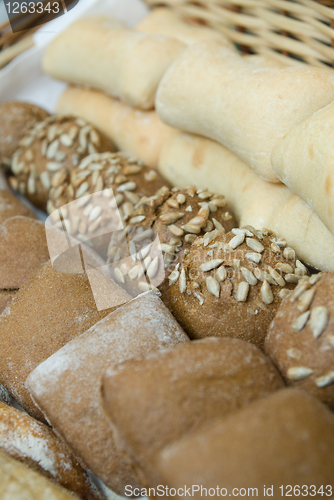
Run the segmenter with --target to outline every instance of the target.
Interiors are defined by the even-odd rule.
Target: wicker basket
[[[178,0],[145,0],[150,7],[165,5],[171,8],[188,22],[204,24],[217,30],[234,43],[244,52],[256,53],[273,57],[288,65],[295,64],[295,59],[314,66],[323,67],[334,66],[334,0],[240,0],[200,0],[196,1]]]

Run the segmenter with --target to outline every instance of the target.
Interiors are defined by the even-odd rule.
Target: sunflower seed
[[[199,226],[188,224],[181,226],[181,228],[186,232],[193,234],[199,234],[201,232],[201,228]]]
[[[203,236],[203,243],[205,247],[209,245],[209,243],[219,235],[219,231],[216,229],[212,231],[207,233]]]
[[[89,134],[90,140],[94,145],[99,146],[100,144],[100,139],[99,134],[95,131],[97,130],[92,129]]]
[[[330,372],[328,374],[321,377],[318,377],[315,382],[316,382],[317,387],[321,388],[326,387],[334,383],[334,371]]]
[[[261,296],[264,303],[269,305],[270,304],[274,301],[274,299],[272,291],[270,286],[267,280],[264,280],[264,281],[261,287]]]
[[[218,199],[214,199],[210,201],[210,204],[217,206],[215,207],[219,207],[221,208],[225,206],[226,206],[226,201],[224,199],[216,198]]]
[[[274,266],[282,272],[287,274],[292,273],[293,273],[293,267],[286,263],[279,263]]]
[[[126,182],[122,184],[117,188],[117,190],[118,192],[131,191],[135,190],[137,187],[136,183],[134,182]]]
[[[219,298],[220,290],[220,285],[218,281],[214,278],[211,276],[210,276],[206,278],[206,285],[209,292],[216,297]]]
[[[241,245],[244,242],[245,238],[245,233],[242,233],[238,234],[231,239],[229,243],[230,248],[234,249]]]
[[[57,126],[55,125],[51,125],[48,129],[47,134],[47,138],[49,142],[53,142],[57,135]]]
[[[307,268],[298,260],[296,260],[296,262],[297,270],[295,270],[295,273],[298,274],[296,271],[299,270],[302,276],[303,275],[307,275],[308,273]]]
[[[150,182],[154,180],[155,178],[156,180],[157,174],[154,170],[150,170],[150,171],[144,174],[145,180],[148,182]]]
[[[183,217],[184,214],[179,212],[170,212],[172,213],[167,213],[160,216],[159,219],[161,223],[161,224],[165,225],[172,224],[179,220],[179,219]]]
[[[222,282],[226,279],[227,275],[227,273],[226,269],[224,265],[222,265],[217,269],[216,274],[216,278],[221,282]]]
[[[297,283],[299,280],[298,276],[297,276],[294,274],[286,274],[284,278],[287,283]]]
[[[278,243],[273,242],[272,244],[271,242],[271,249],[273,253],[279,254],[281,250],[280,251],[280,247],[276,244]]]
[[[212,270],[218,267],[224,261],[221,259],[212,259],[214,260],[207,261],[203,263],[200,267],[200,268],[203,272],[207,272]]]
[[[310,289],[303,293],[299,298],[299,302],[297,306],[297,308],[300,312],[304,312],[308,310],[311,304],[314,297],[314,290]]]
[[[184,240],[185,238],[185,242],[190,243],[194,243],[192,242],[196,239],[196,235],[194,234],[186,234]]]
[[[186,200],[186,196],[184,194],[180,193],[176,196],[177,203],[178,202],[181,206]]]
[[[34,157],[34,154],[32,150],[31,149],[27,149],[29,150],[26,150],[25,155],[25,159],[29,162],[33,161]]]
[[[288,260],[294,260],[295,258],[295,252],[292,248],[288,247],[286,247],[283,252],[283,256]]]
[[[57,162],[47,162],[46,165],[47,170],[52,171],[50,172],[55,172],[61,169],[62,168],[62,164]]]
[[[50,183],[50,179],[49,175],[47,171],[43,171],[40,175],[40,180],[43,186],[46,190],[49,190],[51,185]]]
[[[132,280],[136,279],[138,275],[138,270],[139,266],[135,266],[131,268],[128,272],[128,277]]]
[[[268,269],[271,276],[279,286],[285,286],[285,281],[283,277],[274,269],[270,266],[268,266]]]
[[[246,282],[240,282],[236,295],[236,300],[240,302],[244,302],[248,299],[247,298],[249,291],[249,284]]]
[[[332,348],[333,347],[334,349],[334,335],[329,336],[327,337],[328,341]]]
[[[159,263],[158,257],[156,256],[153,260],[149,266],[147,270],[147,275],[149,279],[153,279],[157,272],[158,271]]]
[[[297,300],[310,286],[308,282],[300,282],[297,286],[292,293],[290,297],[290,301],[293,302]]]
[[[122,272],[119,267],[115,267],[114,270],[114,275],[117,281],[121,283],[125,283],[125,280]]]
[[[182,236],[184,233],[184,231],[179,227],[174,224],[170,224],[172,225],[168,225],[167,228],[170,232],[176,236]]]
[[[25,164],[24,162],[18,162],[19,154],[15,154],[13,157],[12,166],[12,170],[15,175],[17,175],[21,173],[24,170]]]
[[[171,274],[170,274],[168,278],[169,280],[169,284],[170,286],[176,283],[178,279],[180,274],[178,270],[176,269],[174,270],[173,270]]]
[[[89,220],[91,222],[95,221],[100,215],[102,211],[102,207],[100,206],[95,206],[91,211],[89,215],[88,221]]]
[[[292,358],[293,359],[297,359],[297,360],[301,359],[302,355],[302,353],[299,349],[295,348],[291,348],[286,351],[287,356]]]
[[[84,182],[83,182],[77,190],[76,193],[76,198],[79,198],[85,194],[86,194],[89,189],[89,185],[86,181]]]
[[[174,198],[167,200],[167,205],[172,208],[178,209],[179,208],[179,204],[176,199],[172,199]]]
[[[311,329],[313,333],[314,338],[318,338],[323,334],[326,329],[328,323],[329,317],[328,309],[324,306],[317,306],[312,309],[309,324]],[[312,298],[313,300],[314,291],[310,290],[306,293],[313,292]]]
[[[186,289],[186,279],[185,270],[183,267],[180,273],[179,282],[179,288],[181,293],[185,293]]]
[[[247,246],[256,252],[261,253],[264,251],[264,247],[259,241],[249,237],[248,238],[247,236],[246,241]]]
[[[298,381],[303,380],[311,376],[314,372],[313,370],[306,367],[301,366],[299,367],[292,367],[287,370],[287,378],[290,380],[294,381]]]
[[[318,274],[313,274],[311,277],[310,275],[309,282],[312,286],[313,285],[319,281],[322,277],[322,274],[320,273]]]
[[[185,211],[188,212],[193,212],[193,210],[190,204],[186,209]]]
[[[86,125],[80,130],[79,135],[79,144],[83,151],[85,151],[87,147],[87,135],[90,131],[91,130],[91,126],[90,125]]]
[[[143,233],[138,233],[133,237],[133,241],[135,242],[139,242],[144,240],[152,235],[152,229],[147,229],[142,232]]]
[[[35,178],[33,176],[29,176],[27,184],[27,190],[30,195],[34,195],[36,193],[36,189]]]
[[[145,220],[146,217],[143,215],[137,215],[139,216],[132,217],[129,222],[134,225],[139,223]]]
[[[73,140],[71,136],[67,134],[61,134],[59,138],[61,144],[65,146],[66,147],[71,147],[73,143]]]
[[[278,296],[282,299],[283,299],[288,296],[291,290],[287,289],[288,288],[284,288],[279,291]]]
[[[269,284],[274,285],[276,285],[276,283],[274,279],[272,278],[270,274],[264,271],[259,268],[255,268],[253,272],[254,272],[254,274],[258,280],[264,282],[265,279]]]
[[[138,283],[138,289],[142,292],[146,292],[154,289],[154,287],[146,282],[142,282],[144,281]]]
[[[212,195],[212,193],[208,191],[205,191],[198,194],[199,199],[204,200],[210,198]]]
[[[260,253],[252,252],[250,252],[246,254],[246,258],[249,260],[254,261],[252,262],[258,263],[260,262],[262,257]]]
[[[57,139],[51,143],[48,147],[46,153],[47,160],[48,159],[53,159],[55,156],[58,150],[59,146],[59,140]]]
[[[302,314],[293,322],[292,327],[295,331],[300,331],[303,329],[307,322],[310,315],[310,311],[307,311]]]
[[[51,180],[51,186],[55,188],[59,187],[66,179],[67,175],[67,170],[65,169],[61,169],[54,174]]]
[[[253,234],[246,228],[233,228],[231,231],[232,233],[236,235],[240,234],[244,234],[244,235],[249,237],[253,237]]]
[[[241,272],[247,282],[251,285],[255,286],[258,282],[257,278],[254,275],[250,270],[244,267],[241,267]]]

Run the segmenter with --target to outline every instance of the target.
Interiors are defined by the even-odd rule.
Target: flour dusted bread
[[[25,413],[0,402],[0,450],[5,452],[13,458],[18,460],[37,472],[41,473],[51,481],[64,487],[71,491],[76,493],[82,498],[86,500],[92,500],[101,498],[96,489],[90,481],[87,475],[74,458],[72,454],[65,444],[59,440],[50,428],[34,419]]]
[[[60,187],[70,171],[77,166],[83,158],[91,154],[104,151],[113,151],[113,145],[104,135],[96,131],[90,124],[78,118],[53,115],[33,127],[22,140],[19,147],[13,156],[12,169],[14,176],[10,178],[11,186],[25,196],[36,206],[45,211],[49,194],[56,191],[60,197],[62,192]]]
[[[94,299],[87,276],[83,271],[77,272],[75,262],[64,256],[62,269],[68,268],[67,272],[54,269],[48,261],[17,293],[15,298],[0,316],[0,341],[2,347],[0,353],[0,381],[17,400],[26,411],[36,418],[43,419],[42,413],[35,406],[25,385],[25,381],[30,372],[39,364],[71,340],[82,333],[108,314],[110,310],[97,311]],[[114,284],[114,294],[126,302],[128,298],[124,291]]]
[[[334,466],[334,414],[322,404],[303,391],[292,389],[284,389],[256,402],[234,414],[205,427],[164,449],[158,467],[163,479],[161,484],[176,488],[186,485],[201,485],[206,489],[226,488],[227,495],[235,488],[246,488],[240,492],[252,492],[247,488],[258,488],[250,494],[259,498],[269,498],[267,488],[273,487],[273,498],[281,498],[280,486],[284,486],[284,494],[289,493],[287,487],[300,485],[300,491],[306,492],[304,488],[316,498],[322,498],[321,489],[330,496],[334,486],[333,470]],[[202,498],[200,489],[194,494],[194,498]],[[263,494],[265,485],[267,495]],[[226,491],[222,490],[224,497]]]
[[[136,25],[136,30],[147,33],[162,35],[178,39],[186,45],[190,45],[205,39],[213,39],[219,41],[231,49],[233,49],[233,45],[220,33],[217,31],[204,26],[191,24],[184,21],[170,8],[158,7],[151,11],[140,23]]]
[[[54,484],[42,475],[30,469],[18,461],[13,459],[6,454],[0,451],[0,473],[1,477],[0,486],[0,498],[4,499],[17,500],[79,500],[78,496],[61,487]]]
[[[300,198],[292,193],[286,186],[267,182],[262,179],[250,168],[229,150],[216,142],[194,135],[181,133],[166,143],[162,151],[159,162],[159,170],[165,178],[174,185],[179,186],[190,183],[194,183],[200,188],[207,188],[215,192],[224,194],[227,201],[241,226],[250,225],[257,228],[270,228],[287,241],[288,245],[294,248],[300,259],[314,268],[327,271],[334,270],[334,239],[332,235],[312,209]]]
[[[63,436],[83,462],[109,486],[120,495],[124,495],[126,485],[138,487],[138,479],[133,469],[115,443],[109,422],[102,408],[99,391],[102,376],[107,368],[114,364],[139,355],[190,341],[161,301],[155,292],[148,292],[133,300],[106,317],[83,334],[56,353],[34,370],[29,377],[27,382],[34,399],[45,414],[58,433]]]
[[[11,158],[27,131],[37,123],[43,120],[49,116],[49,113],[43,109],[35,105],[28,103],[16,101],[8,101],[0,104],[0,163],[4,164],[6,167],[10,167],[11,163]]]
[[[279,182],[270,165],[270,156],[273,148],[280,139],[297,125],[333,100],[334,96],[334,78],[331,72],[325,69],[309,67],[269,68],[256,65],[242,58],[219,42],[212,40],[205,40],[187,48],[165,74],[159,86],[156,99],[156,109],[161,119],[168,125],[214,139],[226,146],[265,179],[274,182]]]
[[[287,384],[305,390],[334,409],[334,273],[322,273],[302,280],[296,289],[282,303],[268,331],[265,344],[265,349],[282,374]]]
[[[104,378],[103,393],[105,408],[110,417],[114,432],[118,443],[133,460],[133,465],[145,487],[161,484],[159,476],[154,471],[158,453],[167,445],[209,421],[235,411],[247,405],[256,399],[264,397],[283,386],[282,381],[275,368],[263,354],[254,346],[236,339],[206,339],[199,341],[184,343],[170,349],[146,355],[137,360],[130,360],[109,369]]]
[[[334,104],[332,103],[313,114],[313,115],[295,128],[280,141],[272,152],[271,161],[273,169],[278,177],[295,193],[303,199],[316,213],[329,230],[334,234],[334,207],[333,203],[334,183],[333,167],[334,155],[334,150],[332,142],[332,137],[334,129]]]
[[[152,109],[154,105],[155,94],[160,81],[166,70],[175,59],[185,48],[184,44],[174,39],[155,35],[146,34],[125,28],[115,27],[113,20],[105,16],[95,16],[81,19],[72,24],[48,45],[42,63],[43,69],[47,74],[62,80],[99,89],[122,100],[131,106],[143,109]]]
[[[285,241],[266,231],[258,231],[249,226],[245,228],[235,229],[226,234],[216,229],[195,240],[189,252],[184,258],[177,271],[169,277],[170,297],[170,310],[191,338],[200,338],[209,336],[236,337],[253,343],[262,348],[268,328],[282,300],[296,284],[301,277],[307,274],[307,268],[296,257],[294,250],[286,245]]]
[[[45,233],[45,228],[42,222],[31,219],[27,217],[17,216],[6,220],[0,226],[0,289],[19,289],[28,279],[32,277],[41,265],[49,260],[49,255]]]
[[[176,131],[162,122],[154,110],[144,111],[130,107],[121,101],[94,90],[75,87],[69,87],[61,95],[57,103],[57,112],[63,115],[69,115],[80,116],[91,123],[111,140],[119,150],[124,151],[141,160],[149,167],[156,169],[160,152],[163,145]]]

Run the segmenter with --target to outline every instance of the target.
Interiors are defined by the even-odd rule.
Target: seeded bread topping
[[[12,156],[18,147],[21,139],[22,139],[29,129],[35,126],[35,124],[45,119],[49,116],[48,112],[39,107],[29,103],[14,101],[0,103],[0,163],[10,168]]]
[[[102,151],[113,151],[110,141],[89,124],[80,118],[66,117],[52,115],[32,128],[20,141],[20,146],[13,156],[12,169],[14,176],[10,178],[11,186],[25,196],[36,206],[44,210],[50,193],[56,192],[55,198],[62,196],[62,185],[67,176],[69,171],[78,166],[82,158],[90,154]]]
[[[321,273],[302,280],[292,293],[283,301],[269,329],[265,344],[265,350],[280,370],[287,384],[299,387],[307,391],[327,404],[334,409],[334,273]]]
[[[195,240],[189,253],[169,277],[171,301],[171,310],[185,330],[193,339],[208,336],[229,336],[241,338],[262,347],[267,329],[281,301],[308,271],[302,263],[296,259],[294,250],[287,246],[286,242],[267,230],[258,231],[249,226],[245,228],[236,228],[226,234],[218,228]]]

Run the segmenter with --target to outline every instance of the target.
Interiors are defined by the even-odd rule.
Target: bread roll
[[[190,434],[163,451],[158,467],[163,478],[162,483],[174,488],[195,485],[200,485],[192,497],[198,499],[203,498],[200,486],[211,490],[210,496],[217,498],[232,495],[233,488],[243,489],[237,498],[281,498],[288,495],[290,489],[291,496],[298,496],[297,490],[319,499],[332,495],[334,484],[334,414],[317,400],[306,393],[295,389],[284,389],[254,403],[224,419],[217,420],[213,425],[204,427],[195,433]],[[323,486],[323,494],[315,494]],[[281,486],[285,487],[282,495]],[[218,488],[219,495],[214,495]],[[258,493],[250,488],[257,488]],[[296,495],[292,493],[295,486]]]
[[[271,162],[276,175],[295,193],[303,199],[316,213],[329,230],[334,234],[334,175],[333,171],[334,149],[332,138],[334,130],[334,102],[313,114],[313,115],[295,128],[277,144],[272,153]]]
[[[184,50],[185,45],[175,39],[154,35],[148,35],[130,29],[115,27],[113,20],[105,16],[96,16],[81,19],[72,24],[48,45],[42,63],[43,70],[52,77],[73,83],[93,87],[119,98],[131,106],[146,110],[154,107],[155,92],[164,73],[177,56]]]
[[[59,434],[63,436],[81,460],[111,488],[119,494],[124,495],[126,485],[138,486],[138,478],[117,447],[111,431],[109,422],[102,407],[99,390],[102,376],[108,367],[130,358],[185,342],[190,343],[188,338],[163,304],[155,292],[148,292],[133,300],[105,318],[36,368],[29,377],[27,383],[35,400]]]
[[[265,350],[279,369],[287,384],[305,390],[325,403],[334,410],[334,302],[333,297],[334,273],[322,273],[311,276],[309,280],[302,280],[294,292],[283,301],[268,331],[265,343]]]
[[[69,449],[54,433],[49,427],[35,420],[31,417],[23,412],[0,402],[0,449],[9,454],[12,458],[16,459],[42,474],[53,482],[60,485],[77,494],[85,500],[96,500],[101,497],[91,482],[85,471],[81,468]]]
[[[17,293],[15,298],[0,316],[0,381],[10,392],[24,409],[37,419],[44,419],[43,415],[33,402],[25,385],[25,381],[30,372],[39,364],[75,337],[81,334],[114,309],[98,311],[86,273],[74,271],[75,262],[65,256],[62,268],[68,267],[68,272],[56,271],[48,261]],[[123,297],[125,303],[130,297],[114,283],[114,294],[118,297]]]
[[[186,45],[190,45],[205,39],[213,39],[218,40],[223,43],[228,47],[232,49],[234,46],[219,32],[213,29],[199,25],[192,25],[184,21],[170,8],[158,7],[151,11],[135,28],[139,31],[154,34],[159,34],[178,39]]]
[[[19,216],[19,215],[29,217],[33,219],[37,219],[35,215],[20,199],[13,194],[9,187],[5,177],[0,170],[0,224],[10,217]]]
[[[57,112],[64,115],[72,115],[82,117],[91,123],[106,135],[116,145],[117,149],[124,151],[141,160],[149,167],[157,168],[158,159],[162,146],[176,131],[163,123],[154,111],[142,111],[131,107],[122,102],[95,90],[70,87],[65,90],[57,102]]]
[[[160,83],[156,98],[156,109],[161,119],[169,125],[185,131],[196,133],[216,140],[230,149],[261,176],[269,181],[279,182],[270,165],[270,156],[273,148],[280,139],[297,125],[334,99],[334,77],[331,71],[312,67],[269,68],[255,65],[236,54],[217,41],[206,40],[187,48],[168,70]]]
[[[301,260],[314,268],[327,271],[334,270],[334,238],[315,213],[297,196],[292,194],[286,186],[266,182],[236,156],[227,149],[213,141],[197,136],[180,133],[164,146],[159,162],[159,171],[174,185],[180,186],[190,183],[194,183],[199,187],[206,188],[223,194],[241,226],[250,225],[257,228],[267,227],[275,232],[281,237],[285,238],[289,246],[293,247]]]
[[[229,414],[259,398],[265,397],[284,386],[275,368],[269,361],[255,346],[241,340],[212,338],[203,340],[181,344],[169,349],[146,355],[139,359],[130,360],[110,368],[104,377],[103,394],[105,409],[110,417],[115,438],[122,448],[133,459],[133,465],[139,476],[144,487],[162,484],[155,468],[157,456],[164,447],[205,423]]]
[[[18,461],[11,458],[6,454],[0,451],[0,498],[6,500],[79,500],[79,497],[60,487],[52,483],[42,475],[30,469]]]

